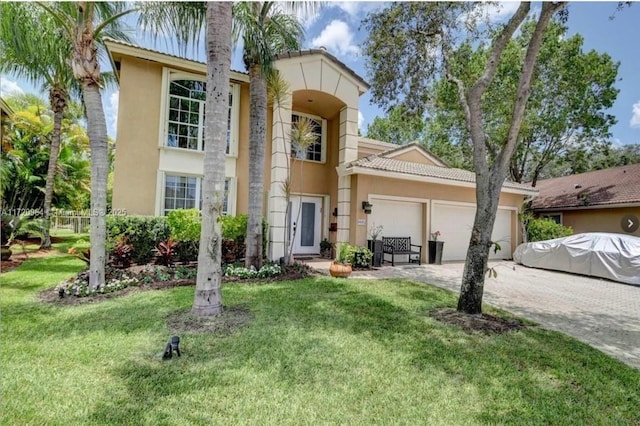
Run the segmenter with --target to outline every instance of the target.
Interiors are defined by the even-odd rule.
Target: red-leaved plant
[[[118,268],[128,268],[131,264],[132,259],[133,255],[133,245],[127,243],[127,238],[123,236],[117,241],[116,245],[111,253],[112,265]]]
[[[161,242],[154,251],[155,251],[157,258],[158,263],[160,263],[166,266],[171,267],[173,266],[173,259],[176,254],[177,242],[170,237],[168,240]]]

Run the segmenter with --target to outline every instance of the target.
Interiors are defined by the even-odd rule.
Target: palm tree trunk
[[[258,270],[262,265],[262,245],[263,241],[262,230],[264,174],[264,165],[266,146],[266,120],[267,98],[267,86],[260,65],[254,64],[249,68],[250,82],[250,109],[249,188],[248,222],[247,226],[245,267],[253,266]]]
[[[46,180],[44,204],[43,210],[44,218],[43,241],[40,248],[48,249],[51,247],[50,230],[50,219],[54,185],[58,159],[61,135],[61,127],[64,111],[66,108],[66,101],[67,95],[65,91],[59,88],[53,88],[50,92],[50,101],[54,114],[54,125],[50,148],[49,162]]]
[[[228,111],[229,83],[231,56],[231,18],[232,3],[228,2],[207,2],[206,35],[207,67],[206,127],[205,143],[204,174],[202,188],[203,195],[202,206],[202,222],[195,295],[191,313],[197,316],[210,316],[219,314],[223,312],[221,289],[222,270],[221,246],[222,234],[219,219],[222,214],[224,195],[226,132]]]
[[[102,287],[105,283],[106,245],[106,212],[108,164],[107,130],[99,86],[94,81],[84,80],[83,85],[83,95],[87,113],[87,126],[91,152],[91,201],[90,224],[90,262],[89,289],[94,290]]]

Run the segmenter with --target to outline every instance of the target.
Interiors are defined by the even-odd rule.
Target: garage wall
[[[431,232],[440,231],[442,235],[439,239],[445,242],[443,252],[443,261],[459,261],[465,259],[474,220],[476,207],[470,203],[452,203],[445,201],[433,201],[431,205],[432,216],[431,221]],[[494,254],[493,248],[490,252],[489,259],[507,259],[511,258],[514,235],[512,228],[512,211],[508,208],[498,208],[491,240],[500,243],[501,250]]]
[[[414,239],[414,233],[421,233],[425,261],[428,236],[430,232],[435,232],[440,225],[445,243],[444,260],[464,260],[470,236],[471,224],[467,233],[463,229],[468,221],[462,222],[443,217],[441,221],[433,224],[434,219],[429,217],[435,204],[445,202],[466,206],[467,213],[464,217],[470,217],[472,224],[475,210],[475,189],[455,186],[410,181],[365,175],[352,175],[352,201],[350,241],[354,244],[365,246],[368,238],[368,228],[375,222],[385,219],[383,235],[390,236],[401,236],[388,234],[387,229],[409,235]],[[499,200],[501,208],[498,213],[498,223],[494,230],[493,239],[501,242],[502,251],[491,257],[500,258],[510,258],[512,253],[520,239],[517,218],[517,210],[521,207],[524,196],[516,194],[503,194]],[[418,209],[415,203],[420,204],[422,211],[419,230],[414,230],[411,222],[415,222]],[[372,212],[369,216],[363,212],[361,205],[362,200],[369,200],[373,205]],[[462,245],[464,252],[460,258],[456,250],[448,252],[447,247],[452,247],[457,244]],[[376,202],[381,209],[377,211]]]

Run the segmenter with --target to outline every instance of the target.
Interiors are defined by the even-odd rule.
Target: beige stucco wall
[[[248,209],[248,191],[249,169],[249,84],[242,84],[240,91],[239,127],[238,150],[238,156],[236,162],[237,194],[236,214],[247,213]],[[265,152],[265,159],[270,165],[270,146]],[[265,188],[268,188],[268,181],[267,173],[265,173]],[[268,134],[270,131],[271,123],[269,120],[267,123]],[[266,170],[270,170],[269,166]],[[266,204],[264,208],[266,212]]]
[[[152,62],[128,57],[122,59],[121,66],[119,105],[119,116],[117,132],[113,196],[113,209],[124,209],[130,215],[155,215],[156,185],[159,163],[158,134],[161,102],[162,66]]]
[[[621,219],[626,215],[634,215],[640,219],[640,207],[628,207],[626,208],[591,209],[568,211],[562,212],[562,222],[564,226],[572,226],[574,233],[595,232],[608,232],[639,236],[640,238],[640,229],[630,234],[623,231],[621,227]]]
[[[422,164],[437,165],[433,161],[420,152],[416,150],[412,150],[407,152],[399,154],[400,155],[391,156],[391,158],[398,160],[413,162]]]
[[[476,203],[475,188],[459,187],[448,185],[401,180],[378,176],[362,175],[352,175],[352,183],[351,196],[354,201],[351,205],[350,243],[366,247],[368,226],[357,226],[358,220],[367,220],[367,216],[358,203],[362,200],[368,200],[370,194],[430,200],[441,200],[470,203]],[[521,208],[524,199],[523,195],[503,193],[499,200],[499,206]],[[511,232],[513,236],[511,244],[511,253],[516,248],[521,239],[518,220],[516,210],[511,215]],[[423,214],[422,223],[429,223],[428,211],[426,201],[423,205]],[[421,244],[427,248],[426,233]],[[423,261],[426,261],[426,250],[423,254]]]
[[[160,142],[161,118],[165,115],[161,112],[163,91],[163,65],[155,62],[125,56],[121,58],[120,79],[119,116],[117,133],[113,198],[113,208],[124,209],[128,214],[143,215],[154,215],[156,211],[156,204],[161,152]],[[240,84],[240,100],[238,144],[238,156],[236,160],[237,193],[236,210],[239,214],[246,212],[248,201],[248,180],[249,160],[248,149],[249,127],[249,98],[248,83],[233,82]],[[182,159],[193,159],[200,165],[204,153],[186,150],[168,149],[174,156],[178,156]],[[202,166],[188,172],[194,174],[200,174]],[[190,71],[197,75],[200,73],[178,67],[177,70]]]

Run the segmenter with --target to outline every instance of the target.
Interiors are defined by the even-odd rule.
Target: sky
[[[569,6],[568,35],[581,34],[584,38],[583,51],[595,50],[599,53],[607,53],[620,64],[616,86],[620,91],[614,106],[607,112],[617,117],[618,123],[611,128],[612,140],[616,145],[640,143],[640,2],[616,13],[617,2],[571,2]],[[386,3],[374,2],[328,2],[317,15],[302,17],[306,35],[302,48],[317,48],[322,46],[361,76],[367,81],[366,58],[362,55],[361,46],[367,36],[366,30],[360,28],[361,20],[370,12],[383,8]],[[116,138],[118,99],[118,88],[104,90],[103,97],[109,135]],[[384,116],[384,111],[371,103],[370,94],[366,93],[360,99],[360,109],[359,126],[363,134],[376,116]],[[15,91],[33,93],[40,92],[30,84],[12,75],[0,75],[0,96],[4,97]],[[500,7],[492,11],[492,18],[497,21],[506,20],[517,8],[518,2],[503,2]],[[136,44],[156,50],[175,53],[163,43],[153,44],[148,37],[132,35]],[[240,50],[236,49],[232,62],[232,69],[244,70]],[[190,58],[204,61],[204,51],[200,54]],[[615,19],[610,18],[615,13]]]

